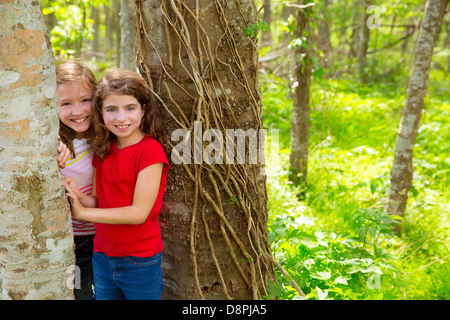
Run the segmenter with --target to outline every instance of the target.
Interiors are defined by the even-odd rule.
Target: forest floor
[[[402,112],[406,99],[406,90],[384,83],[359,84],[349,80],[324,80],[313,83],[311,90],[311,133],[307,184],[295,185],[289,181],[290,117],[292,106],[286,81],[271,76],[261,75],[265,128],[279,131],[279,154],[271,155],[268,141],[267,177],[269,201],[269,235],[274,255],[302,289],[308,299],[412,299],[433,300],[450,298],[450,132],[450,90],[446,84],[450,83],[449,76],[439,71],[432,71],[428,94],[414,151],[414,176],[405,216],[401,218],[389,216],[382,211],[390,180],[390,170],[393,159],[395,141]],[[285,277],[278,273],[278,284],[273,283],[269,286],[267,298],[290,299],[302,298]],[[396,233],[393,229],[400,221],[401,231]]]

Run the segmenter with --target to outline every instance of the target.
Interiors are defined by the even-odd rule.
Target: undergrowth
[[[292,103],[283,80],[267,77],[261,82],[264,102],[264,119],[266,128],[279,130],[279,155],[275,155],[267,169],[269,204],[269,237],[272,244],[273,255],[300,287],[308,299],[347,299],[351,300],[370,299],[450,299],[449,235],[450,199],[449,177],[450,167],[450,131],[445,129],[449,126],[450,112],[449,92],[437,88],[443,83],[430,81],[429,94],[414,152],[414,177],[404,218],[387,215],[383,210],[384,200],[389,187],[390,171],[398,126],[406,97],[403,90],[385,87],[380,83],[364,86],[345,80],[324,80],[320,83],[314,83],[311,92],[311,134],[307,185],[295,185],[288,180],[290,115]],[[269,284],[267,299],[303,299],[290,284],[290,280],[277,271],[278,281]],[[392,228],[401,223],[401,232],[396,234]],[[448,83],[448,77],[440,75]]]

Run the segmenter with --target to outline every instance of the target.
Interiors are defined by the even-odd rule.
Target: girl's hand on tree
[[[70,157],[71,159],[71,153],[67,146],[60,140],[60,137],[58,137],[58,149],[57,147],[58,156],[57,161],[58,159],[58,164],[61,169],[65,168],[66,162]]]
[[[72,216],[76,219],[83,220],[83,216],[85,209],[80,202],[79,197],[80,193],[78,188],[75,183],[71,178],[64,178],[63,180],[63,184],[67,192],[66,195],[68,196],[71,209]]]
[[[63,185],[65,182],[72,192],[73,196],[74,195],[80,200],[82,196],[82,194],[79,189],[79,188],[75,182],[72,177],[63,177],[62,182],[63,180]],[[64,185],[65,187],[67,186],[65,185]],[[66,189],[67,191],[67,188]]]

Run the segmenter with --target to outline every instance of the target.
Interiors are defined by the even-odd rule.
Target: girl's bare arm
[[[155,202],[159,191],[159,187],[163,168],[163,163],[156,163],[140,171],[136,183],[132,205],[118,208],[95,208],[84,206],[77,195],[76,190],[66,183],[66,187],[72,208],[72,215],[77,219],[98,223],[115,224],[141,224],[145,222]]]

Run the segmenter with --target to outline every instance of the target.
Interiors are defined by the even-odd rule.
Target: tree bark
[[[44,299],[73,299],[73,292],[72,288],[74,264],[73,238],[69,207],[61,181],[56,159],[57,138],[59,125],[54,61],[47,30],[37,1],[3,1],[0,5],[0,41],[2,45],[0,49],[0,155],[1,199],[0,220],[0,277],[2,281],[1,300]]]
[[[370,36],[370,30],[367,25],[367,23],[369,16],[367,9],[369,5],[369,0],[363,0],[361,20],[360,34],[358,50],[357,55],[357,61],[358,75],[361,82],[367,82],[367,74],[366,70],[367,60],[367,54]]]
[[[136,71],[136,67],[135,56],[134,52],[136,41],[136,28],[135,24],[136,19],[135,14],[135,7],[134,2],[131,1],[121,0],[121,11],[120,20],[121,32],[120,55],[120,68],[129,70]]]
[[[265,7],[264,5],[263,19],[269,26],[269,32],[265,33],[267,32],[262,33],[262,45],[265,46],[272,46],[272,35],[270,31],[271,18],[272,14],[271,5],[271,0],[265,0]]]
[[[394,158],[391,173],[390,189],[389,191],[385,210],[393,214],[403,216],[405,211],[408,197],[408,193],[412,185],[413,169],[412,159],[414,146],[419,127],[422,112],[424,105],[424,99],[427,92],[428,82],[433,50],[439,35],[445,9],[449,0],[429,0],[426,7],[423,22],[421,27],[415,52],[415,59],[407,93],[407,98],[401,119],[395,146]]]
[[[284,6],[282,8],[282,19],[285,23],[286,22],[288,21],[291,14],[294,14],[294,9],[291,7],[284,4]],[[289,43],[291,39],[290,33],[288,32],[283,32],[282,41],[283,46],[287,46]]]
[[[93,5],[91,5],[91,17],[94,21],[93,26],[94,31],[93,34],[92,49],[94,52],[94,54],[98,54],[96,53],[99,52],[100,29],[99,31],[100,21],[99,12],[99,8]]]
[[[113,31],[110,6],[111,6],[111,2],[107,0],[107,4],[103,4],[104,13],[105,17],[105,22],[104,20],[106,31],[107,47],[107,51],[114,50]]]
[[[252,0],[233,1],[229,0],[136,0],[139,24],[137,52],[139,70],[151,85],[164,111],[164,123],[171,137],[173,150],[183,142],[187,148],[185,161],[176,163],[172,152],[165,199],[160,219],[165,247],[163,254],[163,267],[165,290],[163,295],[164,299],[257,299],[264,295],[268,277],[273,274],[270,246],[267,235],[267,199],[266,182],[261,161],[254,164],[248,148],[236,155],[233,146],[225,146],[225,140],[232,141],[226,129],[240,129],[252,133],[262,129],[262,113],[261,96],[258,81],[258,56],[255,37],[248,37],[243,30],[256,21],[256,9]],[[205,157],[215,143],[216,147],[214,155],[216,162],[207,162]],[[178,128],[184,133],[181,141],[173,135]],[[216,129],[214,138],[208,137],[209,129]],[[251,147],[253,140],[249,139],[245,145]]]
[[[331,35],[331,23],[332,25],[331,18],[331,0],[324,0],[320,7],[320,18],[318,22],[318,30],[319,48],[323,53],[322,66],[326,69],[328,66],[328,61],[330,56],[332,52]]]
[[[350,43],[349,58],[349,64],[350,66],[353,61],[354,57],[358,56],[357,55],[359,45],[359,41],[360,19],[360,0],[354,0],[352,4],[352,31]]]
[[[115,35],[114,44],[117,57],[117,65],[120,69],[121,53],[121,22],[120,24],[121,16],[121,0],[113,0],[112,6],[113,6],[112,22]],[[133,0],[129,2],[133,3]],[[135,68],[131,70],[135,71]]]
[[[311,45],[309,25],[308,21],[311,8],[297,9],[297,28],[295,32],[295,39],[304,39],[301,41],[306,42],[306,46],[299,45],[295,48],[294,55],[294,82],[293,109],[291,119],[291,146],[290,163],[293,173],[292,180],[307,182],[307,171],[310,123],[309,114],[310,116],[310,85],[312,70],[310,57]]]

